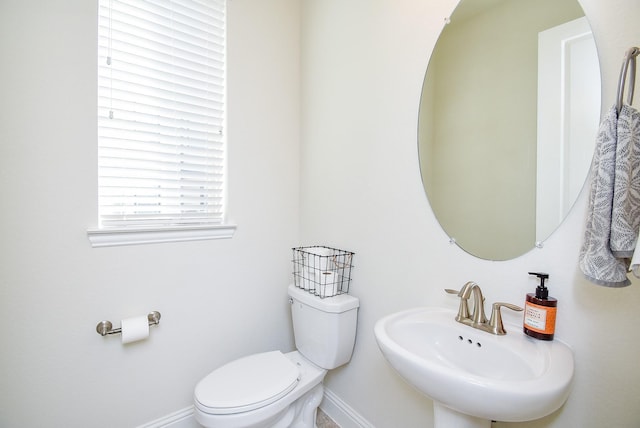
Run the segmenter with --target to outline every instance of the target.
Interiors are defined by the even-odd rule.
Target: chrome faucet
[[[470,281],[465,284],[461,290],[444,289],[448,294],[456,294],[460,299],[460,304],[458,313],[454,319],[458,322],[497,335],[505,335],[506,331],[504,328],[500,309],[503,307],[516,311],[523,311],[523,308],[512,304],[501,302],[497,302],[492,305],[492,311],[491,318],[487,320],[484,309],[484,298],[480,287],[477,283]],[[468,301],[473,295],[473,311],[470,313],[468,305]]]

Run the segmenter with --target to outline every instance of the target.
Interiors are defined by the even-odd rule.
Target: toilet
[[[288,291],[297,350],[287,353],[272,351],[255,354],[234,360],[213,371],[197,384],[194,392],[195,418],[203,427],[216,428],[315,428],[316,411],[323,397],[324,390],[322,382],[328,370],[336,368],[349,362],[354,348],[359,300],[348,294],[342,294],[331,297],[322,298],[290,284]]]

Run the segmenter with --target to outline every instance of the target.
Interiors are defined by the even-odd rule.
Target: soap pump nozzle
[[[542,299],[546,299],[548,296],[548,288],[546,288],[545,284],[545,280],[549,278],[549,274],[545,273],[533,272],[529,272],[530,275],[534,275],[538,277],[540,279],[540,283],[536,289],[536,297]]]

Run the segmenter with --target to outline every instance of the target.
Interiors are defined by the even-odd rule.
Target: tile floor
[[[317,414],[316,420],[317,428],[341,428],[331,419],[320,409],[318,409]]]

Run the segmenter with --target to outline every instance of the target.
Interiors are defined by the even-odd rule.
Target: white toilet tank
[[[348,294],[343,294],[323,299],[291,284],[288,289],[288,293],[292,300],[291,307],[295,341],[297,350],[306,358],[320,367],[328,370],[333,369],[347,363],[351,358],[355,342],[357,321],[357,312],[359,305],[359,300],[355,297]]]

